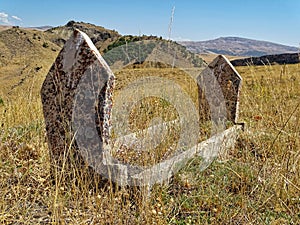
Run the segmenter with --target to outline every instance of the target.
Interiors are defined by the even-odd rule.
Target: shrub
[[[4,104],[4,102],[2,98],[0,96],[0,106],[3,106]]]
[[[48,48],[49,46],[50,45],[46,42],[44,42],[42,46],[45,48]]]

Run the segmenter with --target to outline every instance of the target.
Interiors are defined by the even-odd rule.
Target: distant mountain
[[[44,31],[52,28],[52,26],[39,26],[35,27],[24,27],[21,29],[31,30],[35,30]],[[18,27],[20,26],[5,25],[0,25],[0,31],[6,30],[14,27],[16,27],[14,28]]]
[[[52,26],[39,26],[37,27],[28,27],[28,29],[40,30],[43,31],[53,28]]]
[[[0,32],[4,30],[6,30],[12,28],[12,26],[4,25],[0,25]]]
[[[242,56],[258,56],[278,54],[285,53],[293,53],[298,52],[298,48],[290,46],[283,45],[270,42],[250,39],[237,37],[221,37],[213,40],[203,41],[184,41],[179,43],[187,47],[187,49],[193,52],[201,54],[206,53],[223,54],[227,55]]]

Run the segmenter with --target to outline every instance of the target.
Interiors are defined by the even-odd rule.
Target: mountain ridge
[[[242,56],[257,57],[265,55],[270,55],[286,53],[293,53],[298,52],[298,48],[293,46],[289,46],[271,42],[239,37],[220,37],[215,39],[204,41],[183,41],[177,42],[185,46],[188,50],[198,54],[208,53],[221,54],[236,56]]]

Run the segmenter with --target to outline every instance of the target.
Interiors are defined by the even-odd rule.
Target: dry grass
[[[100,186],[92,187],[86,184],[84,177],[80,178],[77,184],[73,182],[66,183],[58,178],[62,175],[57,173],[54,179],[58,182],[54,184],[50,174],[50,166],[40,99],[33,88],[40,85],[25,84],[14,91],[14,98],[7,96],[0,96],[5,101],[0,106],[0,223],[5,224],[300,224],[300,122],[300,64],[297,65],[287,65],[284,71],[282,66],[242,67],[237,68],[244,80],[241,99],[240,120],[246,122],[247,129],[241,136],[237,144],[222,161],[215,161],[208,169],[201,173],[198,171],[200,159],[194,159],[174,177],[173,181],[169,184],[154,186],[149,197],[146,190],[130,189],[121,189],[108,182]]]

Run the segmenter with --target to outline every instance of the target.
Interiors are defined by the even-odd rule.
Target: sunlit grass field
[[[116,188],[112,183],[108,182],[101,186],[91,187],[85,183],[83,179],[79,179],[79,183],[72,182],[66,183],[58,178],[54,183],[50,173],[50,162],[40,97],[38,93],[43,79],[38,77],[26,81],[9,95],[0,91],[0,185],[0,224],[7,224],[299,224],[300,220],[300,77],[300,64],[286,66],[276,65],[238,67],[237,69],[243,78],[243,83],[240,101],[240,121],[246,123],[245,130],[240,136],[235,147],[220,157],[204,172],[199,172],[200,158],[193,159],[177,174],[169,184],[155,185],[149,193],[141,189]],[[189,93],[193,101],[197,104],[196,86],[192,81],[176,72],[171,73],[170,69],[161,69],[169,79],[173,79]],[[134,109],[131,116],[133,128],[143,128],[147,122],[147,118],[138,118],[138,109]],[[116,74],[116,96],[125,83],[126,74]],[[164,101],[156,104],[158,114],[163,114]],[[147,99],[143,103],[154,108],[156,99]],[[137,71],[132,71],[128,79],[139,76]],[[172,119],[176,117],[176,113],[166,113]],[[150,68],[147,73],[153,73]],[[169,110],[174,111],[168,104]]]

